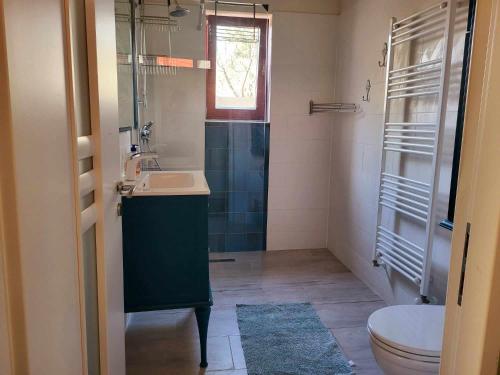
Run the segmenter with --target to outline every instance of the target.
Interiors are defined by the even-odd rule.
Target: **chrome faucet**
[[[140,128],[140,137],[142,142],[145,143],[149,143],[151,136],[151,127],[155,124],[151,121],[148,121],[147,123]]]
[[[141,162],[144,160],[153,160],[158,158],[157,154],[149,152],[139,152],[132,155],[127,159],[125,167],[125,175],[127,181],[135,181],[139,177],[141,170]]]

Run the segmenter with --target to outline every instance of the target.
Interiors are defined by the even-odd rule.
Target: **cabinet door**
[[[208,219],[207,206],[208,198],[204,196],[190,196],[160,197],[123,198],[124,277],[125,293],[125,308],[126,312],[152,310],[207,303],[209,299],[208,248]]]

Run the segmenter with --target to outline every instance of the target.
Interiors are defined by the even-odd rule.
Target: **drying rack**
[[[178,68],[187,69],[197,69],[206,70],[211,68],[210,60],[198,60],[183,58],[177,58],[164,55],[138,55],[136,63],[138,74],[145,75],[173,75]],[[132,54],[117,53],[117,62],[118,66],[132,67]]]
[[[159,31],[180,31],[180,26],[177,21],[169,17],[163,16],[149,16],[144,15],[135,18],[135,22],[151,28],[155,29]],[[130,23],[131,19],[130,15],[122,13],[116,13],[115,16],[116,22],[125,23]]]
[[[315,113],[334,112],[355,112],[359,110],[359,106],[353,103],[315,103],[312,99],[309,103],[309,114],[311,115]]]
[[[378,211],[373,262],[375,266],[383,265],[399,273],[419,286],[422,302],[428,302],[433,240],[433,231],[436,226],[436,199],[440,166],[442,137],[444,126],[448,93],[456,4],[455,0],[448,0],[434,5],[422,11],[400,20],[391,19],[388,43],[388,59],[386,75],[384,112],[384,126],[382,144],[382,157],[378,201]],[[440,58],[394,69],[394,56],[397,46],[412,47],[407,44],[424,37],[441,38],[444,42],[443,53]],[[398,100],[411,100],[418,97],[430,98],[437,101],[437,117],[435,121],[427,122],[396,121],[391,119],[391,104]],[[391,160],[392,165],[387,165],[386,160],[389,154],[400,161],[408,157],[417,158],[430,167],[430,180],[423,181],[408,177],[402,173],[394,173],[394,159]],[[425,229],[424,241],[417,241],[401,231],[401,218]],[[387,209],[394,220],[391,224],[391,216],[385,216]],[[399,172],[404,169],[398,166]]]

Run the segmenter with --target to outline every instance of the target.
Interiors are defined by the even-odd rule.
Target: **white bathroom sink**
[[[194,179],[192,173],[177,173],[160,173],[148,174],[146,180],[149,185],[149,189],[158,189],[183,188],[190,188],[194,186]]]
[[[132,194],[134,196],[161,195],[206,195],[211,194],[203,172],[204,171],[155,171],[153,172],[144,172],[138,182]]]

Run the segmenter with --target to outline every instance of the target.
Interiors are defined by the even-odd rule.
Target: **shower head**
[[[177,0],[175,0],[175,5],[176,3],[175,9],[168,14],[173,17],[182,17],[187,16],[190,12],[190,10],[186,8],[181,7]]]

